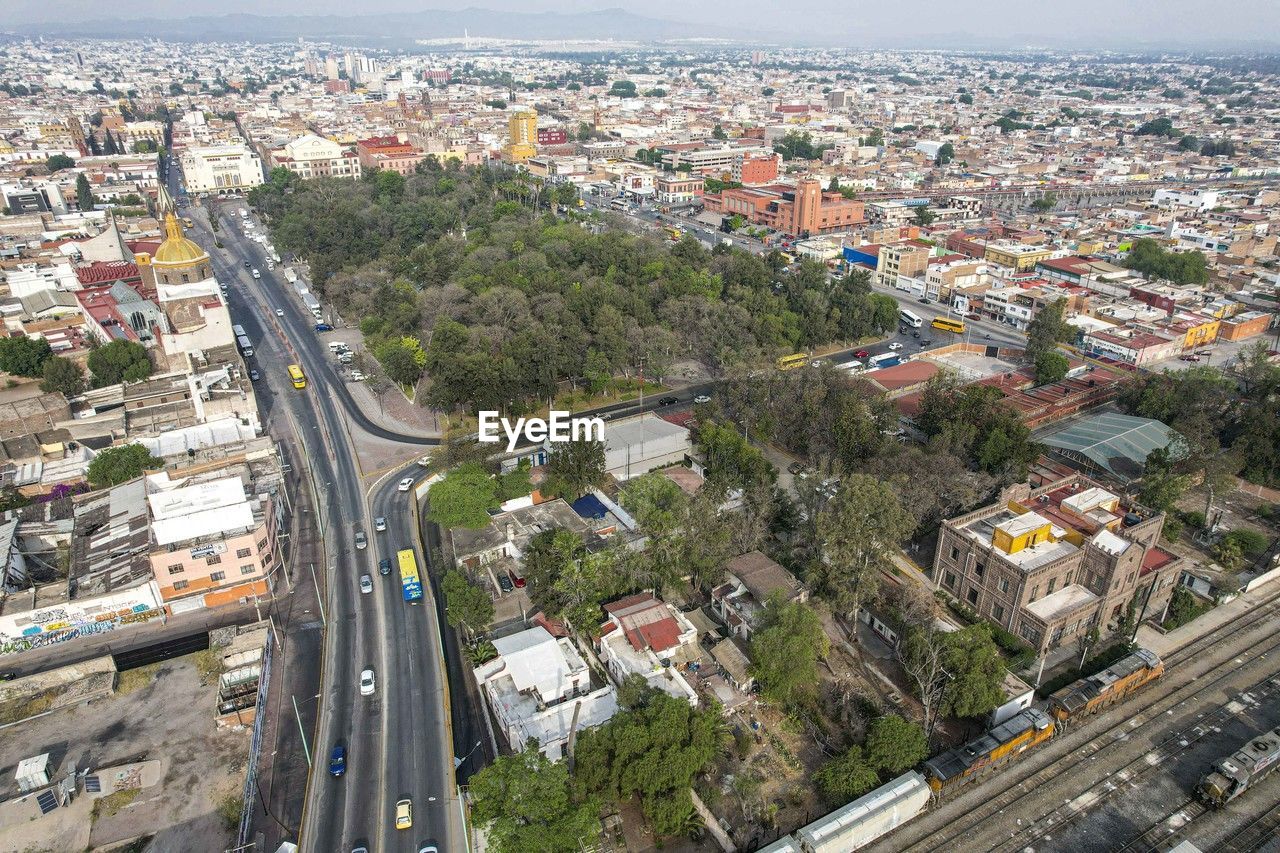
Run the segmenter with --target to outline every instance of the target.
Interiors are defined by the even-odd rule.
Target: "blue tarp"
[[[607,514],[607,510],[603,503],[593,495],[588,494],[577,500],[571,505],[573,510],[582,518],[603,519]]]

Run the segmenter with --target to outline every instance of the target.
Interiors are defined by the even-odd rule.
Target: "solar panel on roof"
[[[101,791],[100,777],[96,775],[90,775],[85,777],[84,782],[85,791],[88,793],[97,793]]]
[[[47,814],[55,810],[58,806],[57,800],[52,790],[46,790],[37,796],[36,801],[43,814]]]

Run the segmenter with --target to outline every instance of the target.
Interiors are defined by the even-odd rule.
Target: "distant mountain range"
[[[462,36],[538,40],[583,40],[606,39],[647,42],[694,38],[712,38],[761,41],[767,37],[746,29],[691,24],[642,16],[620,8],[578,13],[514,13],[475,8],[358,15],[292,15],[270,16],[244,13],[176,18],[103,19],[101,3],[72,2],[59,4],[70,9],[56,20],[15,19],[14,8],[0,14],[0,28],[22,35],[105,38],[158,37],[183,41],[271,41],[301,37],[320,40],[336,39],[372,43]],[[83,7],[85,16],[71,13]]]

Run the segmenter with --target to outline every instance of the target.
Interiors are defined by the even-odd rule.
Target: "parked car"
[[[382,515],[374,518],[374,527],[376,532],[382,532],[386,531],[387,527],[386,519]]]
[[[679,402],[679,398],[672,396],[669,396],[658,399],[658,406],[667,406],[675,404]]]
[[[1203,357],[1209,357],[1213,354],[1212,350],[1204,349],[1194,351],[1195,355]]]
[[[711,402],[711,397],[707,395],[699,395],[694,398],[694,403],[699,405],[706,404]]]
[[[896,341],[889,344],[889,350],[896,351],[902,349],[902,344]]]
[[[260,377],[259,371],[255,369],[251,369],[249,374],[251,381],[259,381]]]
[[[367,574],[362,574],[359,581],[360,590],[362,594],[368,594],[372,592],[373,588],[371,577]]]
[[[924,339],[919,342],[920,348],[925,348],[929,346],[933,343],[932,339]]]
[[[329,762],[329,772],[332,777],[340,777],[345,774],[346,766],[346,748],[339,743],[333,747]]]
[[[930,301],[928,298],[922,297],[917,300],[920,303],[924,304],[928,304]]]
[[[350,380],[357,382],[363,381],[368,377],[362,372],[357,370],[353,370],[350,374]]]
[[[415,482],[414,477],[405,477],[398,483],[398,490],[402,492],[408,492],[413,486]]]
[[[790,464],[787,469],[790,474],[795,475],[803,471],[805,466],[797,461]]]
[[[320,322],[315,324],[314,328],[316,332],[325,332],[332,331],[333,329],[332,325],[322,322]]]
[[[516,588],[523,588],[527,585],[525,579],[513,570],[508,570],[508,575],[509,575]]]
[[[913,338],[918,338],[921,336],[920,331],[916,330],[911,333]]]
[[[357,531],[354,538],[355,547],[359,550],[364,550],[367,546],[367,536],[364,531]]]
[[[1187,354],[1180,356],[1181,360],[1189,362],[1199,362],[1201,359],[1199,355],[1193,354]]]
[[[507,593],[513,591],[514,585],[509,577],[505,573],[497,575],[498,584],[502,592]]]
[[[865,349],[859,349],[854,354],[856,359],[867,359],[870,355],[869,351]]]
[[[391,574],[392,564],[390,558],[383,558],[379,560],[378,567],[379,573],[384,576]]]
[[[363,696],[371,696],[375,691],[376,687],[374,671],[371,669],[365,669],[361,672],[360,681],[360,694]]]

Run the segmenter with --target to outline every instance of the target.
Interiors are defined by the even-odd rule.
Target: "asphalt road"
[[[329,565],[315,568],[328,582],[320,718],[312,749],[313,767],[307,798],[302,840],[303,849],[326,851],[365,846],[374,851],[415,850],[428,839],[444,850],[461,849],[460,827],[447,807],[454,802],[451,777],[453,748],[445,717],[439,638],[429,606],[408,607],[402,600],[397,579],[377,576],[376,558],[388,537],[413,542],[408,502],[389,482],[390,494],[380,491],[373,498],[379,514],[388,516],[389,532],[375,535],[344,421],[372,435],[414,445],[435,444],[434,440],[401,435],[371,423],[357,407],[316,339],[313,320],[303,309],[287,283],[267,270],[260,245],[244,238],[240,225],[223,221],[218,234],[226,249],[211,251],[218,280],[228,282],[234,319],[246,327],[258,352],[249,362],[263,374],[282,375],[285,363],[300,363],[309,380],[303,391],[287,388],[298,402],[295,416],[320,509]],[[395,802],[406,796],[414,802],[414,828],[398,832],[393,825]],[[347,775],[335,779],[327,773],[328,754],[339,743],[347,748]],[[359,696],[358,677],[364,668],[374,669],[378,686],[373,697]],[[360,594],[359,577],[366,573],[378,579],[374,594]],[[364,529],[372,542],[367,550],[354,548],[355,531]],[[243,266],[244,258],[259,269],[263,278],[254,280]]]

